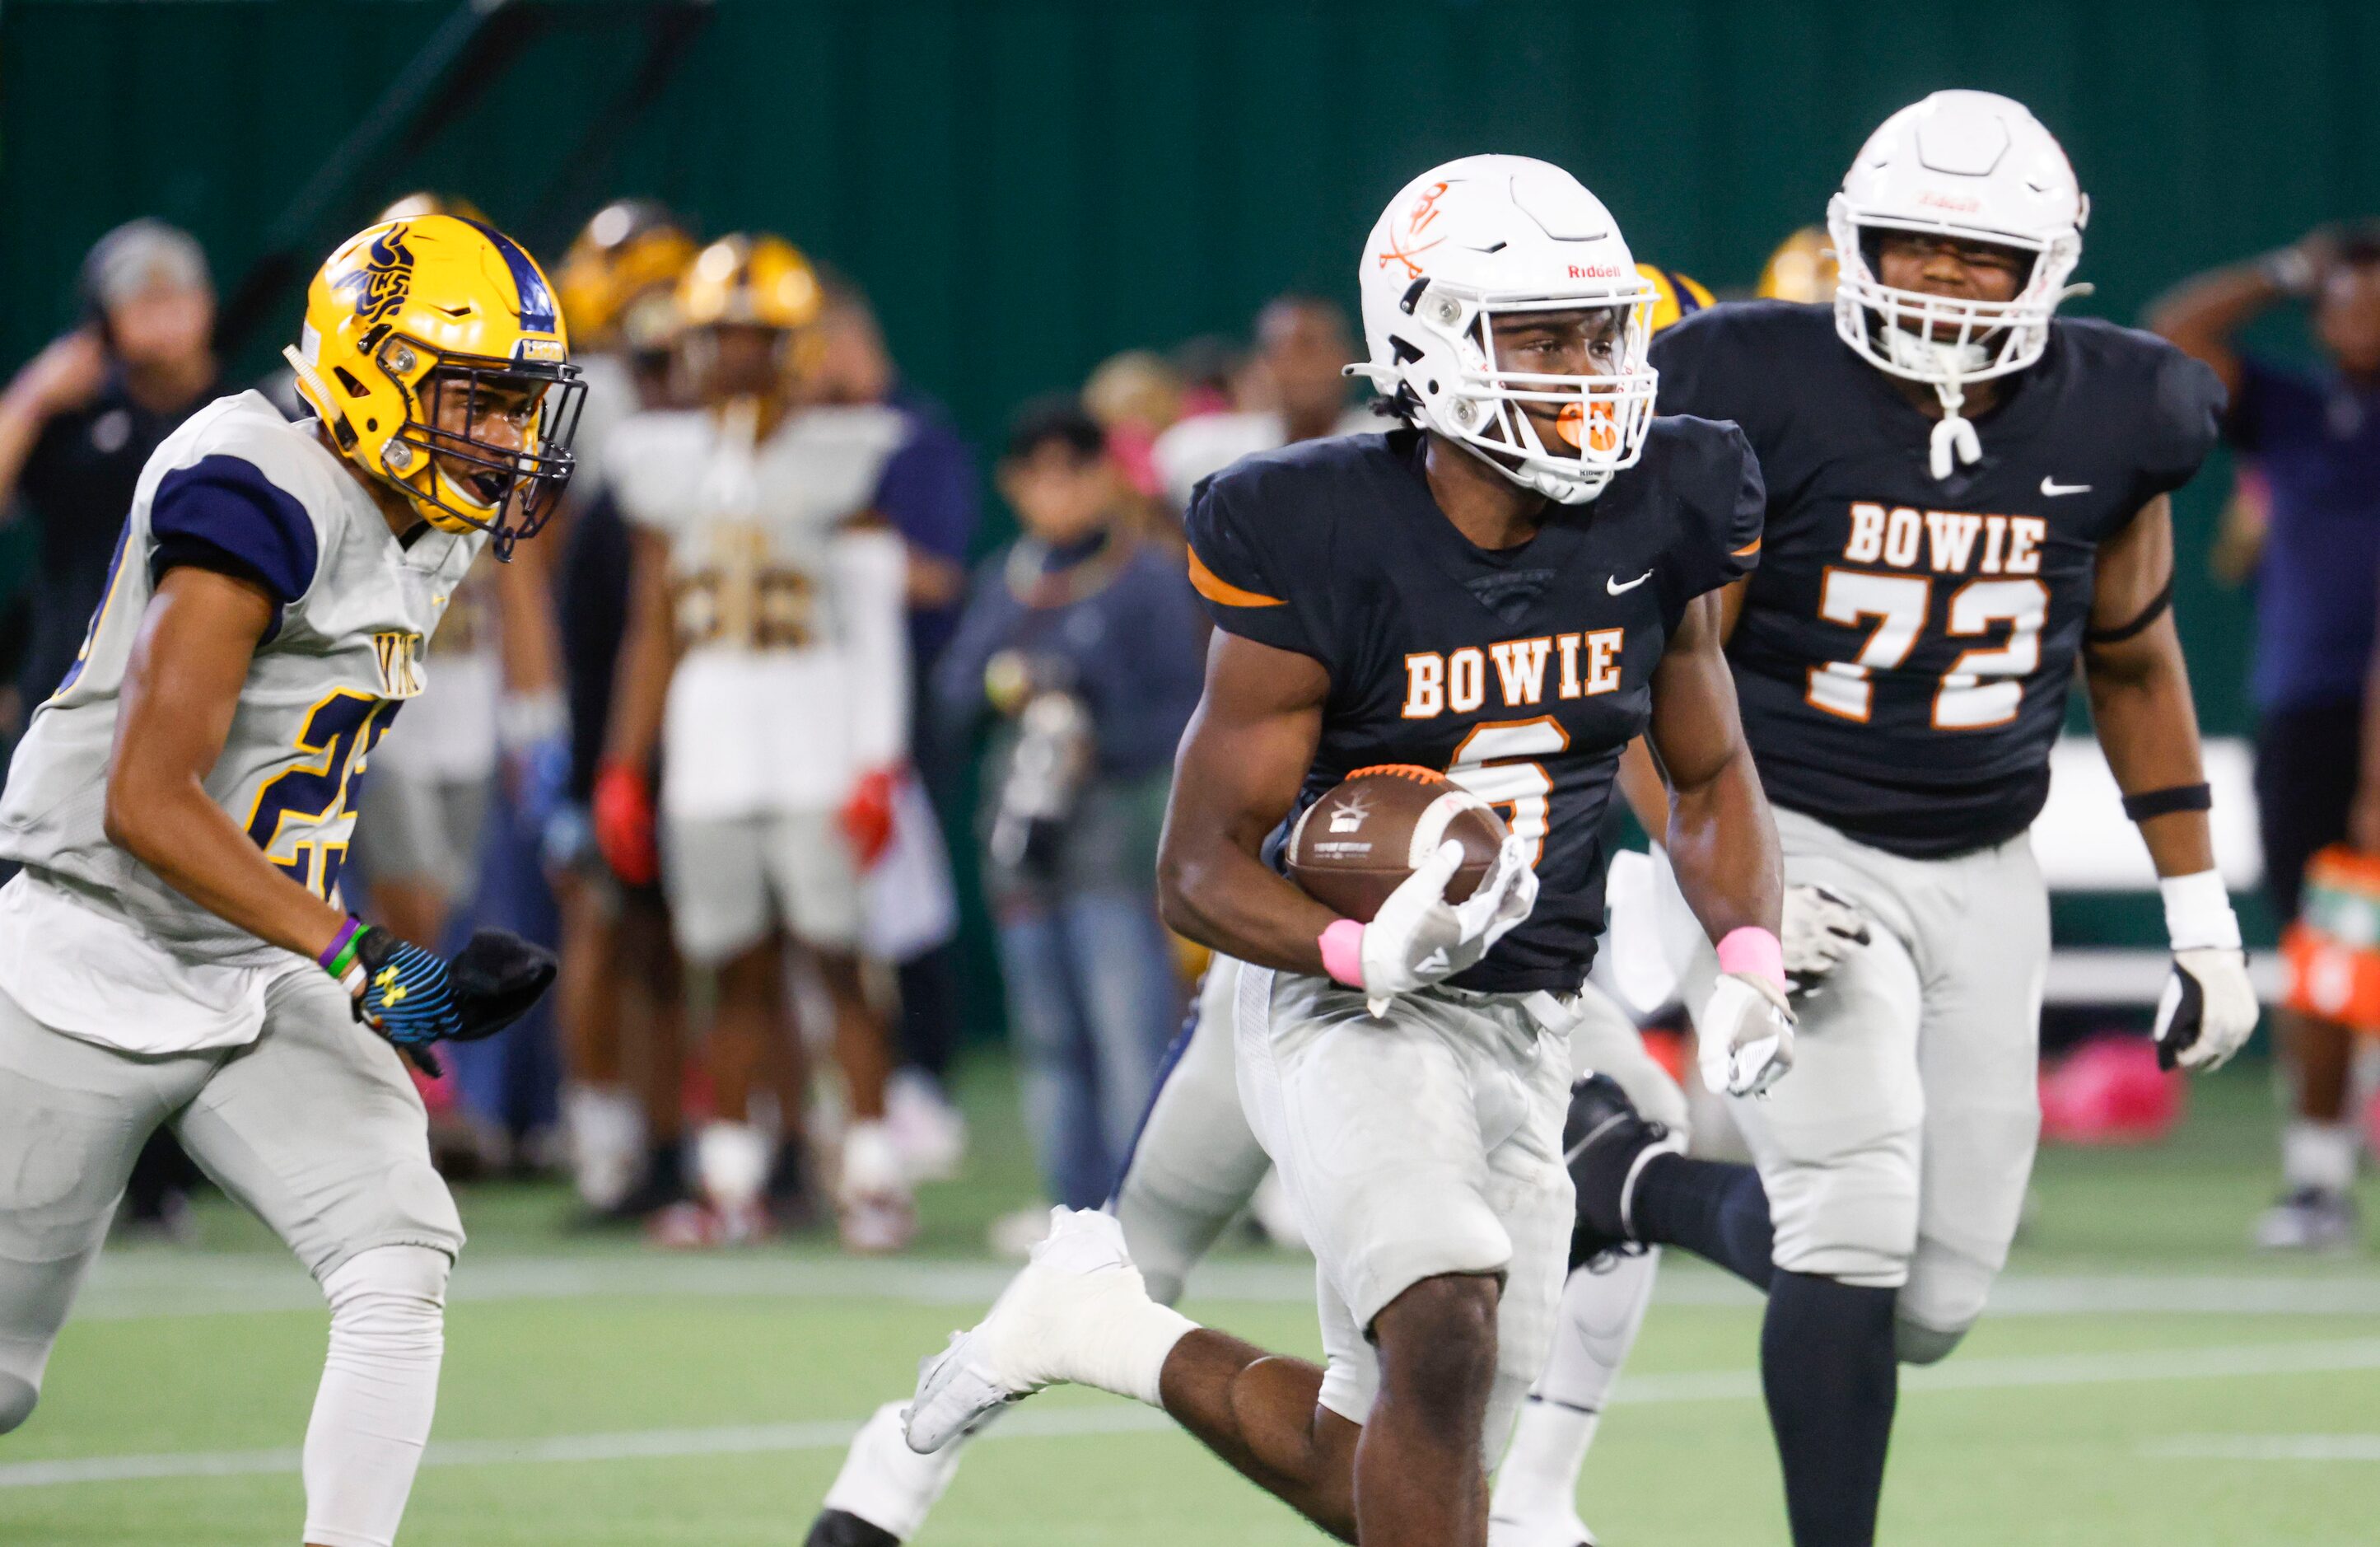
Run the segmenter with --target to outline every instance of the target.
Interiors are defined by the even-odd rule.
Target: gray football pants
[[[424,1108],[395,1050],[352,1020],[345,990],[321,972],[294,972],[270,988],[262,1033],[248,1047],[153,1056],[130,1055],[49,1029],[0,993],[0,1433],[18,1426],[32,1410],[54,1344],[84,1276],[98,1255],[135,1159],[152,1132],[169,1125],[193,1159],[225,1191],[273,1228],[318,1280],[358,1254],[377,1247],[415,1244],[455,1257],[465,1239],[453,1200],[430,1163]]]
[[[1945,859],[1909,859],[1860,844],[1807,815],[1776,810],[1788,884],[1818,883],[1850,899],[1871,921],[1871,943],[1851,950],[1816,993],[1799,999],[1794,1066],[1766,1099],[1730,1102],[1762,1174],[1774,1224],[1776,1266],[1862,1285],[1898,1288],[1898,1341],[1903,1359],[1926,1364],[1947,1356],[1980,1315],[2016,1232],[2037,1143],[2039,1017],[2050,941],[2046,891],[2026,837]],[[1718,970],[1706,952],[1691,975],[1689,1004],[1700,1004]]]
[[[1208,972],[1195,1014],[1168,1055],[1111,1207],[1152,1297],[1168,1305],[1179,1299],[1185,1276],[1250,1199],[1270,1163],[1243,1112],[1237,1087],[1226,973]],[[1633,1025],[1601,993],[1589,992],[1577,1000],[1578,1020],[1570,1033],[1572,1074],[1593,1069],[1614,1076],[1640,1108],[1682,1131],[1687,1113],[1679,1087],[1645,1051]]]

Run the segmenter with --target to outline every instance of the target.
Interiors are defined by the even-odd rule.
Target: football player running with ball
[[[2236,921],[2213,861],[2194,712],[2169,603],[2175,565],[2168,493],[2190,480],[2215,440],[2223,395],[2211,372],[2157,338],[2092,320],[2052,320],[2080,253],[2086,203],[2058,142],[2019,103],[1977,91],[1942,91],[1894,116],[1864,146],[1829,211],[1842,279],[1831,307],[1759,301],[1708,310],[1667,333],[1655,349],[1662,411],[1734,420],[1752,439],[1770,496],[1761,568],[1724,598],[1728,655],[1786,858],[1786,966],[1804,993],[1797,1070],[1768,1102],[1733,1104],[1758,1168],[1692,1160],[1612,1088],[1590,1082],[1580,1102],[1600,1105],[1574,1158],[1583,1251],[1633,1242],[1683,1245],[1768,1291],[1761,1360],[1796,1547],[1858,1547],[1873,1540],[1900,1362],[1943,1359],[1979,1316],[2018,1224],[2037,1139],[2037,1026],[2050,940],[2046,893],[2028,844],[2078,660],[2102,746],[2160,877],[2175,968],[2155,1016],[2156,1048],[2168,1066],[2212,1069],[2238,1050],[2258,1019]]]
[[[1271,1165],[1244,1114],[1236,1081],[1227,975],[1209,973],[1191,1015],[1166,1056],[1109,1204],[1150,1297],[1165,1306],[1178,1302],[1189,1273],[1246,1207]],[[1527,1533],[1513,1547],[1575,1547],[1593,1540],[1573,1511],[1578,1473],[1603,1397],[1649,1303],[1659,1252],[1611,1257],[1573,1272],[1562,1291],[1561,1318],[1578,1323],[1592,1341],[1573,1354],[1559,1340],[1519,1421],[1515,1443],[1499,1473],[1489,1541],[1501,1544],[1513,1523]],[[912,1452],[904,1440],[905,1402],[881,1406],[856,1435],[806,1540],[807,1547],[892,1547],[917,1534],[954,1476],[965,1444],[956,1441],[928,1456]],[[1617,1004],[1597,993],[1574,1000],[1569,1054],[1574,1075],[1593,1071],[1614,1077],[1639,1110],[1683,1130],[1687,1098]],[[1712,302],[1710,293],[1691,278],[1640,261],[1636,271],[1652,287],[1650,324],[1656,334]],[[1666,830],[1666,795],[1648,760],[1637,788],[1659,803],[1637,813],[1656,830]],[[1506,771],[1483,765],[1463,770],[1462,779],[1493,791]]]
[[[287,351],[314,419],[291,424],[254,392],[217,400],[164,442],[144,470],[80,658],[18,747],[0,809],[0,852],[25,868],[0,894],[0,1433],[31,1414],[49,1353],[144,1140],[164,1125],[226,1192],[276,1231],[319,1281],[332,1309],[328,1358],[304,1445],[305,1541],[322,1547],[385,1547],[395,1537],[435,1407],[447,1273],[464,1238],[452,1199],[430,1163],[423,1106],[391,1042],[426,1062],[434,1041],[488,1034],[525,1011],[552,979],[552,959],[513,937],[484,931],[451,963],[345,913],[337,886],[366,757],[404,700],[423,691],[422,647],[481,549],[503,555],[543,523],[567,479],[580,387],[547,281],[516,243],[479,223],[434,214],[375,225],[340,247],[311,283],[299,347]]]
[[[935,1450],[1002,1404],[1066,1380],[1160,1405],[1234,1467],[1336,1535],[1370,1543],[1484,1543],[1486,1471],[1552,1336],[1572,1224],[1563,1148],[1571,1026],[1602,918],[1601,819],[1622,747],[1647,730],[1673,786],[1670,842],[1682,884],[1729,966],[1704,1008],[1727,1088],[1750,1094],[1785,1072],[1792,1041],[1775,921],[1780,886],[1774,836],[1718,647],[1716,591],[1753,565],[1764,495],[1748,447],[1730,426],[1649,417],[1656,379],[1644,362],[1652,298],[1607,210],[1563,171],[1527,159],[1481,155],[1425,173],[1390,203],[1360,260],[1370,376],[1405,427],[1256,456],[1201,485],[1187,518],[1193,578],[1219,624],[1203,702],[1181,749],[1160,883],[1172,922],[1220,952],[1203,1003],[1232,1025],[1242,1101],[1317,1249],[1326,1366],[1275,1357],[1153,1303],[1111,1214],[1055,1212],[1052,1234],[984,1321],[926,1367],[907,1420],[910,1444]],[[1273,868],[1284,825],[1355,770],[1390,762],[1439,768],[1512,817],[1496,865],[1461,904],[1442,896],[1461,849],[1440,847],[1363,923],[1336,916]]]

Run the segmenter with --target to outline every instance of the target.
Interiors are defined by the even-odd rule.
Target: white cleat
[[[953,1334],[945,1350],[922,1361],[917,1387],[905,1414],[905,1440],[911,1450],[930,1455],[975,1427],[986,1415],[1056,1383],[1103,1383],[1086,1375],[1085,1365],[1098,1363],[1096,1346],[1121,1325],[1146,1320],[1154,1308],[1125,1249],[1118,1221],[1105,1212],[1052,1208],[1050,1233],[976,1328]]]

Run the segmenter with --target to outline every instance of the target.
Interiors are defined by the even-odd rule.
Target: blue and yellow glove
[[[505,931],[479,930],[451,964],[398,936],[351,918],[318,961],[352,993],[354,1017],[401,1049],[434,1078],[439,1069],[428,1045],[442,1040],[477,1041],[504,1029],[530,1009],[554,980],[558,966],[551,953]]]

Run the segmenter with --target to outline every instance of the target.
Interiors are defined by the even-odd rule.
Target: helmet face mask
[[[385,222],[357,235],[332,255],[311,285],[300,346],[284,352],[338,453],[362,473],[400,493],[423,519],[444,531],[488,531],[499,560],[547,520],[574,468],[570,448],[585,392],[551,291],[533,260],[507,238],[478,223],[443,214]],[[513,420],[511,431],[488,436],[491,416]]]
[[[2036,362],[2047,347],[2049,323],[2080,255],[2080,234],[2042,240],[2010,233],[1859,216],[1838,193],[1829,210],[1829,227],[1841,269],[1835,299],[1839,334],[1874,365],[1897,376],[1937,385],[1959,385],[2011,374]],[[2024,260],[2016,294],[2005,302],[1950,296],[1888,285],[1881,276],[1880,248],[1892,232],[1905,232],[2012,250]]]
[[[476,529],[490,531],[503,558],[516,541],[535,535],[550,518],[573,468],[572,445],[586,390],[570,368],[448,356],[422,375],[413,394],[417,408],[382,453],[384,465],[431,523],[446,530]],[[511,421],[511,444],[485,438],[485,426]],[[409,340],[391,340],[401,351],[419,348]]]
[[[1658,289],[1637,270],[1608,211],[1563,170],[1525,158],[1487,154],[1449,163],[1415,179],[1393,200],[1374,228],[1360,275],[1369,363],[1349,370],[1370,380],[1412,421],[1464,447],[1512,481],[1560,504],[1585,504],[1641,455],[1658,379],[1646,359]],[[1543,335],[1548,323],[1590,346],[1553,363],[1580,370],[1517,369],[1513,335]]]
[[[1443,409],[1451,432],[1432,423],[1523,485],[1564,504],[1586,503],[1618,470],[1635,462],[1652,410],[1657,379],[1644,361],[1651,336],[1652,287],[1638,280],[1647,294],[1615,303],[1584,306],[1576,296],[1471,303],[1434,286],[1415,305],[1458,336],[1463,367]],[[1560,372],[1514,369],[1512,335],[1538,333],[1539,320],[1582,334],[1605,356],[1598,368]]]

